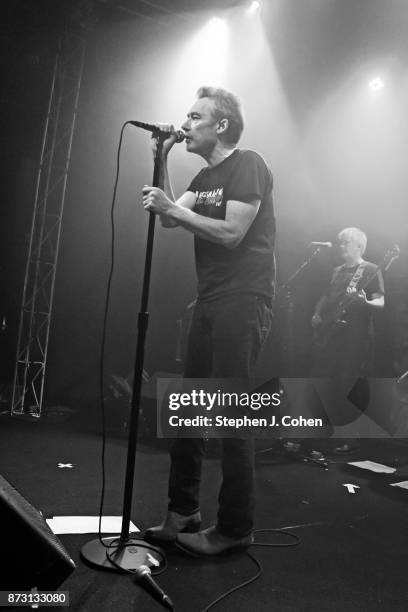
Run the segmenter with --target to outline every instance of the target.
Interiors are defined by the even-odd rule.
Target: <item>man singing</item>
[[[163,146],[163,189],[145,186],[143,190],[144,209],[159,214],[164,227],[181,227],[194,234],[196,270],[198,279],[198,296],[189,336],[184,376],[188,378],[248,378],[271,327],[275,272],[274,250],[275,236],[275,221],[272,196],[272,174],[260,155],[253,151],[236,148],[243,129],[243,117],[239,101],[232,93],[214,87],[201,87],[183,125],[187,151],[202,156],[207,164],[192,181],[184,194],[178,200],[174,198],[167,168],[167,156],[176,140],[175,128],[168,126],[169,135]],[[222,481],[216,526],[200,531],[199,494],[204,443],[202,439],[177,438],[171,450],[168,512],[162,524],[147,530],[146,537],[155,541],[176,541],[177,545],[192,554],[215,555],[231,550],[246,547],[252,543],[255,505],[253,443],[251,439],[222,439]]]

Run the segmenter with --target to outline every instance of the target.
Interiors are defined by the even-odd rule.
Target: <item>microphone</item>
[[[152,577],[150,568],[146,565],[142,565],[135,570],[136,578],[139,583],[143,584],[160,603],[165,607],[170,610],[174,610],[173,604],[171,600],[159,586]]]
[[[152,132],[153,136],[170,136],[172,132],[165,131],[160,129],[157,125],[139,121],[128,121],[128,123],[136,127]],[[180,143],[184,141],[185,135],[182,130],[175,130],[176,138],[176,143]]]
[[[314,241],[310,243],[309,246],[314,246],[321,247],[332,248],[332,242],[329,241],[325,242]]]

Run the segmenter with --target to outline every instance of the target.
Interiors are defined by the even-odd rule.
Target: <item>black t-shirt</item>
[[[335,268],[330,285],[326,295],[328,299],[328,307],[336,305],[343,297],[359,266],[347,267],[344,265]],[[364,288],[368,300],[371,300],[374,294],[384,294],[384,285],[381,273],[375,264],[368,262],[364,262],[365,265],[363,269],[362,274],[356,285],[357,290]],[[345,318],[349,323],[369,325],[372,313],[372,309],[363,303],[358,302],[347,307]],[[371,277],[370,282],[366,285],[367,281]]]
[[[195,246],[196,268],[198,280],[198,296],[201,301],[209,300],[226,295],[240,293],[250,293],[272,297],[274,292],[275,274],[274,246],[275,242],[275,220],[272,195],[273,180],[271,172],[262,157],[254,151],[238,149],[216,166],[203,168],[190,184],[187,190],[196,194],[196,202],[193,210],[198,214],[216,219],[225,219],[227,202],[231,200],[235,200],[248,203],[256,199],[261,200],[258,213],[240,244],[236,248],[230,249],[195,235]]]

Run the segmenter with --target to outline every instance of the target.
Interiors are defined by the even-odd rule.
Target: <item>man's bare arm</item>
[[[144,190],[144,200],[145,209],[165,217],[195,234],[205,239],[229,248],[235,248],[242,240],[255,218],[260,206],[260,200],[257,199],[249,203],[232,200],[227,202],[226,211],[226,216],[224,220],[211,218],[195,213],[190,206],[192,195],[195,204],[195,195],[191,192],[187,192],[176,202],[170,200],[163,190],[147,186]],[[187,194],[192,194],[188,198]]]
[[[239,245],[255,218],[260,206],[260,200],[255,200],[250,203],[232,200],[227,202],[226,213],[225,220],[221,220],[205,217],[185,208],[176,209],[173,214],[179,225],[199,236],[211,242],[221,244],[227,248],[232,249]]]
[[[192,210],[194,207],[196,199],[196,196],[193,192],[187,191],[174,203],[183,209]],[[170,228],[178,227],[180,224],[176,219],[172,218],[167,215],[163,214],[159,214],[160,220],[163,227]]]

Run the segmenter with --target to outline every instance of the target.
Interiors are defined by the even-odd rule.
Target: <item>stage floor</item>
[[[257,529],[285,528],[300,538],[300,545],[289,547],[251,547],[250,552],[262,564],[263,572],[260,578],[215,606],[213,610],[243,612],[250,610],[286,612],[293,611],[406,611],[408,491],[389,486],[394,482],[408,480],[408,447],[405,440],[363,440],[359,454],[345,458],[329,458],[328,469],[287,456],[277,448],[269,451],[265,440],[258,448],[256,467],[257,487]],[[98,515],[101,483],[100,453],[101,443],[99,432],[85,431],[73,418],[66,420],[46,417],[31,419],[1,415],[0,420],[1,474],[45,517]],[[249,556],[242,552],[209,561],[188,557],[174,547],[166,549],[168,568],[157,580],[173,601],[178,612],[199,612],[221,594],[256,574],[257,568]],[[70,612],[147,612],[163,609],[127,575],[93,569],[80,558],[81,546],[95,537],[91,534],[58,536],[78,566],[60,588],[70,591]],[[132,517],[133,522],[142,530],[160,521],[166,506],[168,456],[164,447],[144,440],[138,445]],[[121,515],[127,438],[117,434],[108,436],[106,459],[107,470],[104,515]],[[214,449],[205,462],[202,487],[202,513],[205,527],[214,523],[220,477],[219,464]],[[398,471],[390,477],[348,466],[346,462],[365,459],[396,467]],[[282,544],[289,541],[276,533],[256,533],[256,541]],[[345,484],[356,485],[354,494]]]

